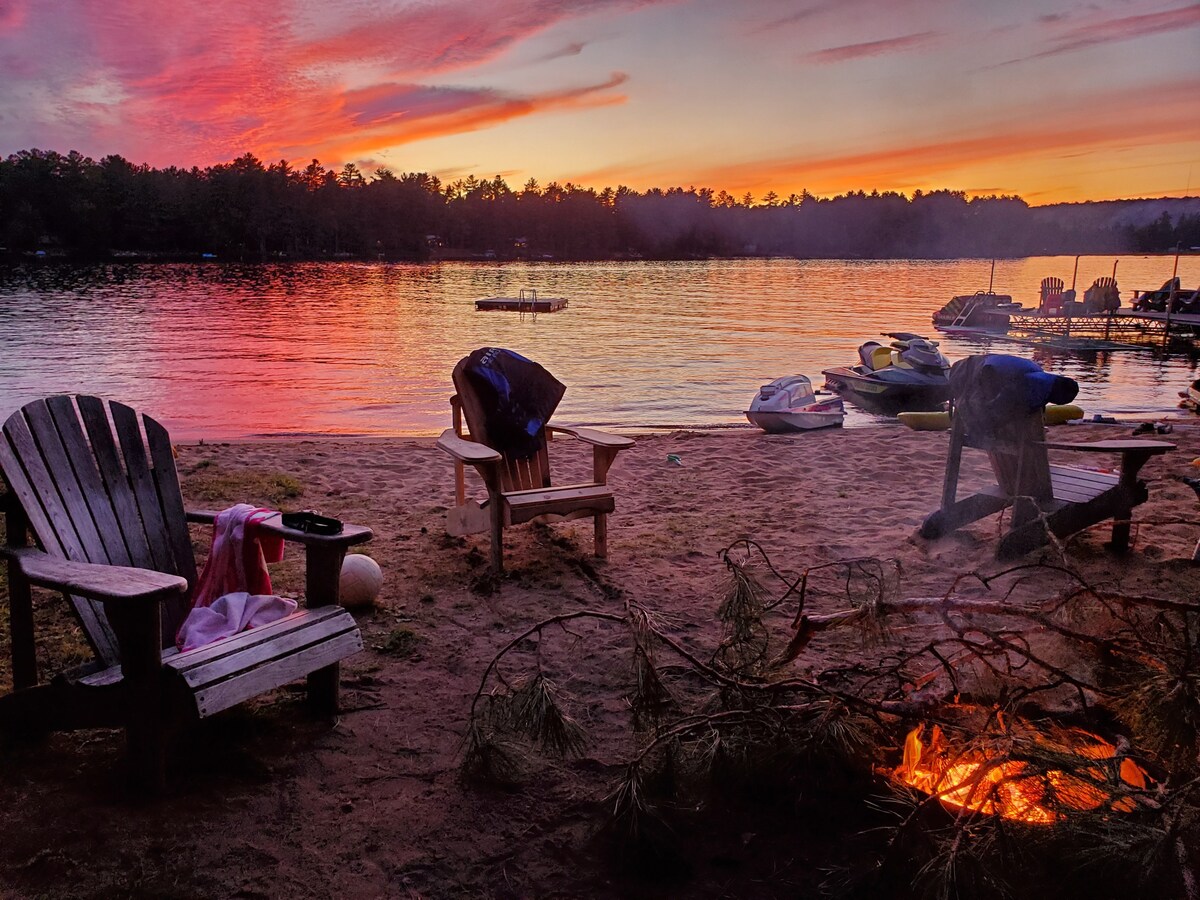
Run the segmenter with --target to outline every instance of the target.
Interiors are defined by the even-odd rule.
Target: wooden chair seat
[[[1049,469],[1051,481],[1052,499],[1040,501],[1039,506],[1042,511],[1051,511],[1073,503],[1082,503],[1095,499],[1119,484],[1119,476],[1094,470],[1062,465],[1050,465]],[[981,493],[1003,499],[1007,505],[1010,498],[1006,491],[998,485],[991,485],[981,489]]]
[[[162,664],[179,675],[186,685],[197,718],[209,717],[274,688],[335,663],[361,650],[363,645],[360,631],[352,615],[341,607],[331,605],[300,610],[282,619],[207,645],[182,652],[173,647],[162,651]],[[120,664],[80,678],[80,684],[95,687],[118,683],[123,677]]]
[[[606,484],[585,484],[507,492],[502,495],[505,511],[505,524],[521,524],[546,516],[567,517],[573,515],[581,517],[614,512],[615,500],[611,490]]]

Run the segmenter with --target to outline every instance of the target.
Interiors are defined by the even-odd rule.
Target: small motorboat
[[[876,414],[893,416],[902,411],[939,411],[950,398],[949,372],[950,363],[938,349],[938,343],[916,334],[900,332],[884,335],[893,339],[890,344],[884,345],[876,341],[867,341],[858,348],[860,364],[823,370],[828,388],[866,410]]]
[[[814,390],[810,379],[802,374],[782,377],[762,386],[745,414],[748,420],[768,433],[791,433],[828,427],[842,426],[845,415],[843,401],[838,397],[820,399]]]
[[[954,296],[947,304],[933,314],[932,323],[937,330],[949,333],[1003,333],[1008,330],[1010,314],[1024,312],[1022,305],[1013,301],[1011,295],[994,293],[990,291],[969,295]]]

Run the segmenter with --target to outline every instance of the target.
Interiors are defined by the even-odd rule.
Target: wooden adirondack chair
[[[493,573],[503,569],[503,527],[534,521],[570,520],[590,517],[594,519],[594,554],[602,558],[607,556],[607,515],[615,510],[614,496],[606,481],[608,471],[619,451],[633,446],[634,440],[589,428],[544,425],[537,436],[538,449],[532,457],[521,460],[492,448],[483,403],[465,374],[468,358],[461,359],[451,376],[457,393],[451,397],[452,427],[441,434],[436,445],[455,459],[455,507],[448,512],[447,530],[453,536],[491,531],[490,563]],[[593,446],[593,477],[591,482],[552,486],[548,446],[551,434],[567,435]],[[465,465],[472,465],[485,483],[488,495],[482,502],[466,497]]]
[[[188,611],[197,573],[187,522],[212,523],[214,512],[185,513],[169,435],[159,423],[121,404],[84,396],[58,396],[28,404],[5,422],[0,447],[0,473],[4,478],[7,544],[0,551],[8,560],[14,692],[0,698],[0,729],[32,732],[93,727],[124,727],[127,731],[131,780],[136,787],[159,790],[164,786],[167,738],[175,728],[307,675],[309,699],[321,712],[334,713],[338,702],[339,660],[362,648],[361,635],[352,617],[338,603],[340,569],[347,547],[370,540],[370,529],[348,525],[336,537],[308,534],[268,522],[261,527],[306,547],[306,608],[281,620],[187,652],[176,651],[173,637]],[[30,585],[62,591],[70,601],[95,655],[95,662],[39,685]],[[31,531],[39,547],[26,545]]]
[[[1064,281],[1060,278],[1052,277],[1042,279],[1040,293],[1039,314],[1045,316],[1060,315],[1062,311],[1064,298]]]
[[[1042,409],[1006,421],[987,437],[971,433],[964,415],[954,414],[941,506],[924,520],[920,532],[924,538],[936,539],[980,518],[1011,508],[1010,526],[997,547],[998,559],[1015,559],[1048,542],[1048,532],[1061,538],[1113,518],[1111,547],[1121,553],[1128,548],[1132,510],[1148,498],[1146,485],[1136,477],[1144,464],[1152,457],[1175,449],[1171,443],[1139,440],[1105,440],[1085,443],[1046,441]],[[956,498],[963,447],[986,451],[997,483],[962,499]],[[1049,449],[1121,454],[1120,475],[1070,466],[1049,464]],[[958,365],[983,359],[976,357],[961,361]]]
[[[1120,295],[1116,279],[1112,276],[1104,276],[1096,279],[1084,294],[1083,311],[1085,315],[1096,315],[1107,312],[1111,313],[1120,307]]]

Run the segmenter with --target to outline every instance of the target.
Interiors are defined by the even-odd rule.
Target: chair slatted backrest
[[[1053,493],[1048,456],[1043,443],[1045,436],[1044,414],[1041,408],[997,421],[986,412],[977,413],[971,409],[972,402],[979,403],[979,397],[972,389],[987,361],[987,356],[969,356],[957,362],[951,376],[955,414],[952,441],[987,452],[998,486],[1010,497],[1026,496],[1041,500],[1052,499]],[[988,429],[969,426],[971,421],[988,423]]]
[[[0,473],[21,505],[40,547],[51,555],[75,561],[144,568],[182,576],[194,587],[196,570],[173,453],[167,431],[149,416],[140,416],[128,406],[87,396],[56,396],[28,404],[5,421],[0,446]],[[69,598],[97,657],[108,666],[119,662],[118,645],[101,603],[80,597]],[[190,597],[180,597],[163,610],[163,646],[169,645],[188,608]]]
[[[550,487],[551,481],[546,431],[544,425],[537,436],[538,450],[528,459],[519,459],[503,454],[500,466],[501,490],[505,492]],[[467,357],[457,363],[451,375],[457,394],[452,403],[457,402],[465,419],[471,439],[487,446],[495,448],[487,432],[485,411],[477,392],[466,375]]]
[[[1063,279],[1056,277],[1047,277],[1042,280],[1041,285],[1041,293],[1043,300],[1050,296],[1063,293],[1064,283]]]
[[[1047,452],[1041,442],[1045,439],[1045,428],[1042,410],[1037,410],[1026,416],[1004,424],[996,437],[985,443],[991,465],[999,485],[1009,497],[1032,497],[1039,500],[1052,500],[1053,492]]]
[[[1046,277],[1041,283],[1040,308],[1047,310],[1058,309],[1062,307],[1064,298],[1063,292],[1065,284],[1061,278],[1053,277]]]

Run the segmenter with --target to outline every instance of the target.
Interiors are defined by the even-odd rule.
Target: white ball
[[[383,579],[382,572],[378,564],[368,556],[360,554],[350,554],[345,557],[340,574],[340,599],[343,606],[350,608],[368,606],[372,604],[380,592]]]

